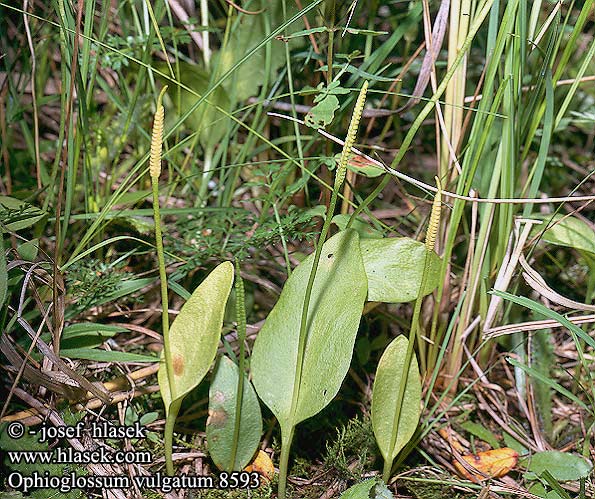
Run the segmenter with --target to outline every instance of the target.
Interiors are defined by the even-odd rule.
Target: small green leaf
[[[24,260],[31,262],[33,262],[37,257],[39,249],[39,239],[32,239],[34,240],[23,242],[17,247],[17,251],[20,257]]]
[[[544,224],[534,226],[532,236],[543,232],[542,239],[547,242],[558,245],[570,247],[575,249],[595,253],[595,233],[585,222],[575,217],[559,214],[552,216],[544,216],[534,215],[533,218],[544,220]],[[549,227],[544,232],[545,224]]]
[[[124,327],[111,325],[92,323],[76,323],[65,327],[61,336],[62,340],[66,339],[70,339],[83,336],[100,336],[105,338],[114,336],[116,334],[129,331]]]
[[[377,31],[365,29],[364,29],[345,28],[347,29],[345,30],[351,34],[360,35],[372,36],[376,36],[388,34],[388,32],[384,31]]]
[[[395,415],[399,390],[406,356],[408,341],[406,337],[399,335],[391,342],[383,354],[378,365],[373,388],[371,409],[373,430],[380,450],[384,460],[392,462],[399,452],[412,437],[418,424],[421,411],[420,407],[421,397],[421,381],[416,357],[413,355],[410,366],[399,419],[398,426],[394,426]],[[394,439],[394,446],[390,448]]]
[[[201,382],[211,366],[215,357],[219,343],[225,308],[233,281],[234,269],[230,262],[223,262],[210,273],[194,292],[190,298],[184,305],[173,323],[169,333],[169,347],[171,354],[175,396],[172,398],[163,351],[161,357],[161,363],[158,373],[158,380],[166,410],[169,411],[173,402],[179,401]]]
[[[438,284],[440,272],[441,259],[433,252],[428,254],[424,244],[409,238],[386,238],[382,239],[362,239],[360,243],[364,265],[368,281],[368,301],[375,301],[391,303],[400,303],[407,302],[417,299],[420,286],[426,263],[426,253],[428,256],[428,263],[426,279],[426,286],[423,292],[423,296],[432,292]]]
[[[231,464],[231,457],[233,453],[235,428],[236,407],[239,371],[237,365],[227,357],[223,356],[219,360],[209,392],[209,415],[206,427],[206,433],[209,453],[213,461],[219,469],[228,471],[244,469],[257,451],[262,431],[262,418],[259,404],[255,391],[246,376],[244,381],[240,425],[236,447],[235,461]]]
[[[296,372],[301,316],[305,293],[313,261],[313,255],[308,256],[292,273],[285,284],[281,296],[269,315],[255,342],[251,362],[254,385],[259,396],[275,415],[283,428],[288,430],[300,422],[318,413],[335,397],[348,370],[367,290],[366,277],[359,247],[359,237],[354,230],[337,233],[324,244],[312,292],[308,316],[307,339],[303,362],[303,368],[295,414],[291,412]]]
[[[17,231],[32,226],[46,216],[46,212],[28,203],[18,199],[6,196],[0,196],[0,232],[13,231]]]
[[[592,464],[581,456],[574,454],[557,451],[544,451],[533,454],[527,471],[535,473],[537,475],[541,475],[544,471],[548,470],[556,480],[565,481],[577,480],[588,476],[593,468]]]
[[[60,355],[62,358],[81,359],[102,362],[138,363],[154,363],[158,361],[157,357],[143,355],[117,351],[109,351],[92,348],[70,348],[60,350]]]
[[[532,485],[528,490],[530,493],[535,495],[544,499],[563,499],[557,492],[553,491],[546,491],[544,485],[538,482]]]
[[[505,446],[510,448],[514,450],[521,456],[525,455],[530,451],[525,447],[513,437],[508,434],[509,433],[503,432],[503,438]]]
[[[381,479],[375,478],[370,478],[354,485],[341,494],[340,499],[394,499],[393,495]]]
[[[477,437],[490,445],[494,449],[498,449],[500,445],[496,436],[496,435],[482,425],[471,421],[467,421],[463,423],[462,422],[461,427],[471,434]]]
[[[323,128],[331,123],[333,119],[336,111],[340,106],[336,95],[348,94],[349,90],[341,87],[339,81],[333,81],[326,88],[322,82],[318,86],[319,93],[314,100],[315,106],[305,115],[305,123],[314,129]]]
[[[157,420],[159,416],[158,412],[155,411],[153,412],[146,413],[141,416],[139,421],[140,425],[145,426]]]
[[[340,107],[338,99],[333,95],[326,95],[322,100],[312,107],[305,117],[305,123],[312,128],[316,129],[325,127],[331,123],[334,117],[336,110]]]
[[[322,27],[317,27],[299,31],[290,34],[281,38],[285,41],[295,38],[307,36],[311,34],[326,32],[330,29],[322,25]]]

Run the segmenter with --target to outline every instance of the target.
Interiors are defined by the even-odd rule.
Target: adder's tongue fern
[[[165,269],[164,254],[162,238],[161,220],[158,195],[158,182],[161,171],[161,162],[164,122],[164,108],[162,104],[163,97],[168,87],[164,86],[158,97],[152,132],[149,163],[149,172],[151,180],[153,196],[153,207],[155,230],[155,236],[159,270],[161,289],[162,315],[162,327],[164,343],[164,353],[171,395],[173,399],[175,389],[171,354],[169,346],[169,328],[168,305],[167,278]]]
[[[307,337],[307,325],[308,311],[315,278],[323,246],[329,231],[340,188],[345,180],[347,165],[356,136],[360,120],[363,112],[368,84],[366,80],[361,89],[354,108],[347,134],[336,173],[332,194],[321,233],[317,242],[313,262],[305,292],[304,300],[301,317],[295,373],[291,407],[291,413],[295,414],[299,396]],[[285,494],[289,452],[294,428],[293,427],[282,430],[282,446],[279,469],[279,488],[278,495],[279,499],[285,499]]]

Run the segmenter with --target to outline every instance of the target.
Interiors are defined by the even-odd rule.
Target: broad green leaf
[[[154,363],[158,361],[157,357],[150,356],[117,351],[110,351],[93,348],[70,348],[60,350],[60,356],[63,358],[82,359],[100,362],[142,363]]]
[[[46,212],[24,201],[14,198],[6,196],[0,196],[0,231],[4,232],[9,231],[17,231],[31,226],[46,216]]]
[[[394,497],[382,480],[375,478],[370,478],[354,485],[341,494],[340,499],[393,499]]]
[[[211,366],[215,357],[220,337],[226,303],[231,289],[234,273],[233,265],[229,262],[223,262],[211,272],[182,307],[169,332],[169,346],[173,364],[174,396],[172,398],[163,351],[161,357],[161,363],[158,373],[158,379],[162,397],[167,411],[169,411],[173,402],[179,401],[201,382]]]
[[[295,414],[291,414],[292,396],[296,379],[296,367],[301,316],[305,292],[313,261],[313,255],[308,256],[293,272],[286,283],[279,299],[269,315],[255,342],[251,362],[254,385],[259,396],[275,415],[283,428],[289,428],[316,414],[335,397],[348,370],[367,290],[366,277],[359,247],[359,237],[355,231],[349,230],[335,235],[324,244],[312,292],[308,315],[307,340],[303,362],[303,368]]]
[[[421,411],[420,407],[421,397],[421,383],[417,360],[414,353],[411,361],[398,424],[396,428],[394,424],[398,395],[402,377],[408,342],[407,338],[401,335],[393,340],[386,349],[379,362],[373,387],[371,412],[373,429],[379,448],[384,459],[392,462],[399,452],[412,437],[418,424]],[[391,448],[391,442],[396,431],[395,446]]]
[[[539,476],[545,471],[549,471],[556,480],[565,481],[577,480],[588,476],[593,468],[592,464],[581,456],[574,454],[557,451],[545,451],[536,453],[532,457],[527,470]]]
[[[262,13],[255,15],[247,15],[239,14],[232,27],[227,44],[217,53],[213,55],[212,64],[215,68],[219,63],[218,74],[223,75],[255,47],[261,45],[262,41],[270,32],[272,27],[277,27],[283,22],[282,7],[281,2],[266,2],[261,0],[250,3],[250,8],[256,10],[265,9]],[[273,40],[265,50],[264,48],[254,53],[246,63],[241,65],[230,78],[225,81],[224,86],[229,94],[233,94],[238,102],[243,101],[257,93],[259,88],[264,82],[268,81],[285,62],[285,42]],[[295,6],[288,2],[288,18],[296,12]],[[302,40],[298,39],[289,43],[291,48],[296,41],[302,45]],[[267,61],[267,51],[270,51],[270,61]],[[268,67],[270,71],[270,75],[265,74]]]
[[[533,218],[543,220],[544,224],[534,226],[532,236],[543,232],[542,239],[547,242],[558,245],[570,247],[575,249],[595,253],[595,233],[585,222],[575,217],[559,214],[552,216],[544,216],[534,215]],[[545,224],[549,227],[544,232]]]
[[[259,404],[255,391],[245,375],[239,428],[235,459],[233,463],[231,461],[233,452],[236,414],[239,368],[229,357],[223,356],[219,360],[209,392],[209,415],[206,427],[206,433],[209,453],[213,461],[219,469],[228,471],[244,469],[257,451],[262,431],[262,418]]]
[[[432,292],[438,284],[440,272],[441,259],[434,252],[428,253],[424,244],[409,238],[386,238],[382,239],[362,239],[360,243],[363,261],[368,281],[368,301],[375,301],[391,303],[409,302],[417,298],[424,271],[426,260],[426,254],[428,254],[428,264],[423,296]]]

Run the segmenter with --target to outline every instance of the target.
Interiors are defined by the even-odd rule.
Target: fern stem
[[[278,499],[285,499],[286,495],[286,489],[288,469],[289,454],[293,437],[295,427],[293,425],[286,433],[283,428],[281,429],[282,435],[282,442],[280,459],[279,464],[279,476],[278,495]]]
[[[162,328],[164,353],[169,390],[171,400],[175,400],[175,389],[173,367],[169,338],[168,293],[163,244],[161,218],[158,194],[158,183],[161,170],[161,161],[164,121],[164,109],[162,103],[162,99],[167,89],[165,85],[158,98],[157,107],[155,114],[152,133],[149,166],[149,172],[151,180],[153,203],[153,213],[155,228],[155,235],[160,281],[162,312]],[[174,472],[172,455],[173,443],[173,429],[179,406],[174,410],[174,404],[170,404],[170,408],[166,408],[166,424],[164,433],[165,455],[167,473],[171,476]]]

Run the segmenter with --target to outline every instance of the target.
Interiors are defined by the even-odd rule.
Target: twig
[[[564,203],[574,201],[595,201],[595,195],[585,196],[575,196],[532,198],[486,198],[472,197],[461,195],[447,191],[442,191],[443,196],[453,199],[459,199],[475,203],[502,204],[533,204]],[[391,168],[383,163],[367,155],[353,146],[350,151],[361,156],[384,170],[391,175],[416,186],[423,190],[437,193],[437,188]],[[343,145],[344,141],[318,128],[318,133],[338,144]],[[305,126],[303,121],[289,116],[270,112],[267,115],[297,122]],[[589,174],[594,175],[595,170]]]

